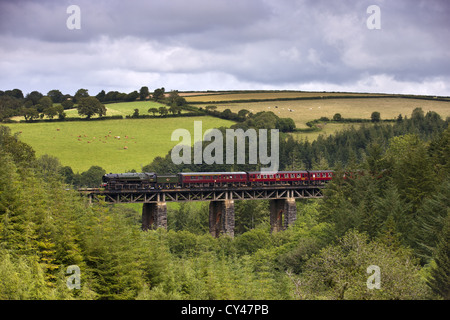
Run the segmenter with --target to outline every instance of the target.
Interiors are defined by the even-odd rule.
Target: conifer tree
[[[450,300],[450,209],[448,212],[445,222],[444,226],[441,232],[435,254],[435,260],[436,266],[432,269],[431,274],[431,278],[427,284],[432,288],[433,292],[439,295],[446,300]]]

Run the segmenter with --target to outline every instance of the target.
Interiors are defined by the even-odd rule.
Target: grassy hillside
[[[139,115],[153,115],[152,113],[148,113],[148,109],[152,108],[167,107],[167,105],[160,103],[152,101],[135,101],[133,102],[125,102],[117,103],[105,104],[107,111],[106,115],[108,116],[121,115],[125,117],[134,113],[134,109],[139,109]],[[80,117],[76,108],[65,110],[67,117]],[[24,116],[16,116],[11,118],[17,121],[24,120]],[[97,115],[92,118],[98,117]]]
[[[376,111],[380,112],[382,119],[391,119],[396,117],[400,114],[409,116],[415,108],[420,107],[425,111],[434,111],[438,113],[444,118],[450,115],[450,101],[439,101],[419,99],[413,99],[386,97],[381,97],[375,94],[319,93],[293,92],[261,92],[259,93],[238,93],[214,94],[199,96],[190,96],[185,98],[189,101],[203,101],[196,106],[201,107],[205,107],[205,102],[210,101],[212,105],[216,101],[217,110],[222,111],[226,109],[236,112],[242,109],[246,109],[254,113],[262,111],[271,111],[280,117],[285,117],[292,118],[299,128],[306,128],[306,122],[323,117],[332,118],[334,114],[339,113],[345,118],[363,118],[370,119],[372,112]],[[266,101],[246,102],[245,100],[258,99],[258,100],[279,98],[279,99],[296,97],[317,97],[317,99],[305,100],[273,101]],[[320,96],[340,96],[366,96],[366,98],[355,98],[347,99],[343,98],[331,99],[321,99]],[[242,102],[232,102],[228,103],[223,101],[238,100],[243,100]],[[367,98],[367,96],[374,96],[374,98]]]
[[[307,98],[319,98],[333,96],[350,96],[354,97],[363,96],[383,96],[383,94],[350,93],[322,92],[286,91],[232,91],[228,92],[209,92],[203,93],[199,92],[195,93],[180,93],[189,103],[200,102],[209,102],[214,101],[218,102],[223,101],[239,100],[270,99],[284,99]]]
[[[21,140],[31,145],[36,151],[37,155],[49,154],[58,157],[63,165],[70,165],[74,171],[84,171],[93,165],[100,166],[109,172],[121,172],[132,169],[140,170],[141,166],[147,165],[157,156],[164,156],[174,146],[179,142],[171,140],[171,134],[175,129],[182,128],[189,130],[193,137],[193,127],[194,121],[202,121],[203,130],[225,126],[230,126],[234,122],[210,117],[189,117],[187,118],[133,119],[98,121],[65,122],[51,123],[27,123],[7,124],[13,132],[20,132]]]

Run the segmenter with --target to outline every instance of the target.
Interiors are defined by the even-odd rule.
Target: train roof
[[[181,173],[178,174],[185,176],[194,175],[227,175],[238,174],[243,175],[248,174],[245,172],[183,172]]]
[[[111,176],[109,175],[116,176],[114,175],[121,176],[131,176],[148,175],[155,175],[155,173],[153,172],[128,172],[124,173],[111,173],[103,175],[105,176]]]
[[[247,172],[250,174],[279,174],[290,173],[306,173],[309,171],[303,170],[298,170],[296,171],[259,171]]]

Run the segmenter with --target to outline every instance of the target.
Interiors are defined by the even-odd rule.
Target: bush
[[[378,112],[373,112],[371,115],[371,121],[374,122],[379,122],[381,120],[380,113]]]

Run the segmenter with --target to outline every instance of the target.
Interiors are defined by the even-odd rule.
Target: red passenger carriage
[[[221,186],[243,186],[247,185],[247,172],[192,172],[190,173],[179,173],[180,181],[182,187],[198,187]]]
[[[277,185],[275,184],[284,185],[304,185],[308,184],[309,177],[308,176],[308,171],[294,171],[266,172],[248,172],[250,186],[251,185]]]
[[[325,184],[326,182],[331,180],[333,175],[333,171],[331,170],[317,170],[315,171],[309,171],[309,176],[310,184],[317,185]]]

